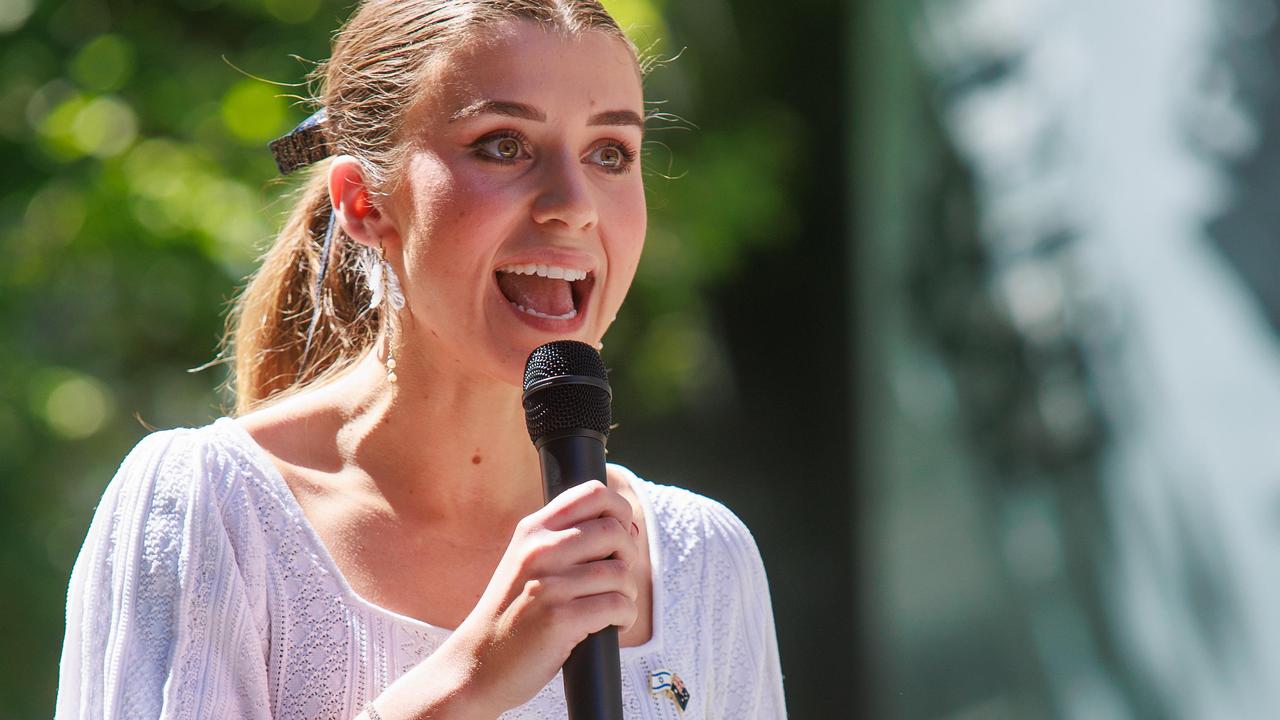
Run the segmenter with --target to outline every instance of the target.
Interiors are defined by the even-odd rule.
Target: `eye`
[[[513,159],[519,156],[520,150],[519,142],[513,138],[509,137],[506,137],[497,139],[493,146],[496,155],[505,159]]]
[[[472,147],[480,158],[503,163],[512,162],[523,157],[528,157],[527,144],[523,137],[513,131],[505,131],[498,134],[487,136],[473,143]]]
[[[586,161],[597,164],[606,171],[615,174],[620,174],[628,171],[635,159],[635,152],[624,144],[615,142],[599,146],[590,153]]]

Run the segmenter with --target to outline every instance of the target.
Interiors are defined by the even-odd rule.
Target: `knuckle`
[[[523,575],[531,575],[544,565],[548,557],[554,550],[553,544],[545,539],[528,542],[520,558],[519,569]]]
[[[605,573],[613,578],[618,579],[625,580],[630,578],[629,564],[621,559],[614,558],[606,560],[604,569]]]
[[[541,518],[536,513],[522,518],[516,523],[514,536],[518,538],[527,538],[536,535],[540,530],[542,526]]]
[[[608,538],[608,542],[617,550],[620,555],[628,555],[634,548],[634,542],[628,528],[611,517],[612,522],[606,525],[605,530]]]
[[[634,601],[638,598],[639,590],[639,584],[629,570],[623,570],[620,580],[625,595]]]
[[[625,617],[633,615],[637,612],[637,607],[635,601],[624,594],[615,592],[608,595],[610,609],[619,615],[618,616]]]
[[[622,524],[616,517],[609,516],[599,518],[593,522],[593,529],[611,537],[624,535],[624,528]]]
[[[598,581],[615,585],[625,577],[626,571],[616,560],[610,559],[607,559],[594,562],[587,566],[588,571],[592,577]]]
[[[600,530],[600,523],[598,518],[595,519],[585,520],[572,528],[575,540],[581,540],[596,535]]]
[[[614,521],[612,529],[621,537],[630,542],[631,537],[629,525],[631,521],[615,517],[609,518]]]
[[[606,488],[605,491],[611,504],[611,508],[620,516],[629,516],[632,510],[630,504],[624,496],[614,488]]]
[[[533,578],[525,581],[522,591],[522,595],[531,600],[539,600],[544,597],[547,591],[547,581],[541,578]]]
[[[558,605],[564,594],[564,583],[559,579],[555,577],[545,577],[537,579],[538,594],[537,597],[540,602],[550,607]]]

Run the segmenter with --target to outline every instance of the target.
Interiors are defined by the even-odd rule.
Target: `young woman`
[[[625,711],[628,718],[778,718],[785,714],[775,634],[763,568],[750,533],[724,506],[683,490],[651,484],[612,464],[605,484],[589,482],[544,505],[538,460],[525,428],[520,398],[523,361],[535,346],[560,337],[598,344],[623,301],[639,259],[647,222],[638,151],[643,136],[641,80],[635,50],[595,0],[382,0],[363,3],[340,33],[321,75],[323,118],[280,151],[282,166],[316,160],[296,209],[239,303],[234,333],[237,415],[203,428],[155,432],[132,451],[103,497],[72,576],[57,709],[59,718],[560,718],[566,716],[559,669],[576,643],[610,624],[620,627]]]

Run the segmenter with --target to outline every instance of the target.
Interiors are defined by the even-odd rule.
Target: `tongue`
[[[524,307],[547,315],[558,316],[564,315],[573,310],[574,306],[570,282],[562,279],[552,279],[538,276],[501,272],[496,275],[500,289],[508,300]]]

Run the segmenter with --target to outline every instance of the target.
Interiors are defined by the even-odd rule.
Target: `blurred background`
[[[654,481],[688,486],[725,502],[753,528],[769,573],[792,718],[1231,718],[1273,718],[1280,699],[1280,245],[1280,34],[1275,0],[707,0],[609,0],[605,3],[658,63],[645,82],[653,113],[645,158],[652,227],[636,286],[604,350],[616,390],[612,456]],[[98,496],[144,428],[204,425],[231,407],[216,363],[222,317],[287,209],[282,198],[298,181],[280,181],[265,145],[309,113],[291,97],[351,5],[327,0],[0,0],[0,479],[0,718],[49,717],[54,699],[67,579]]]

